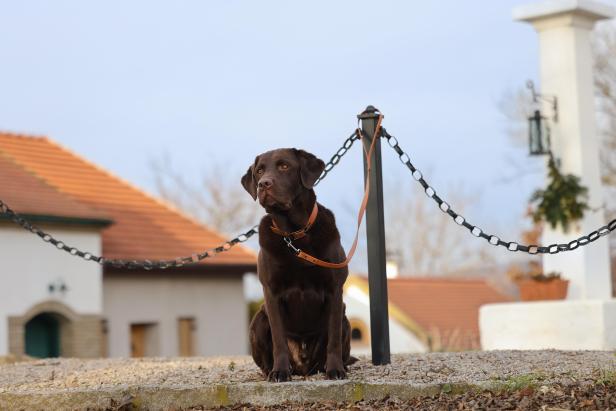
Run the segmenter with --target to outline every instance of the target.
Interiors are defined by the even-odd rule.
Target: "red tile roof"
[[[416,322],[434,339],[440,339],[436,344],[447,348],[460,349],[479,348],[479,328],[478,324],[479,308],[482,304],[511,301],[511,299],[495,290],[484,279],[472,279],[444,278],[400,278],[388,280],[388,292],[389,300],[403,312]]]
[[[24,215],[30,215],[59,217],[89,220],[109,220],[109,216],[102,212],[79,202],[60,192],[35,175],[27,171],[0,152],[0,191],[2,195],[1,199],[13,209]]]
[[[226,240],[215,231],[202,226],[168,205],[62,147],[49,139],[0,133],[0,174],[1,178],[0,183],[0,199],[4,200],[18,212],[79,216],[101,216],[110,218],[114,223],[103,231],[103,253],[107,258],[122,259],[171,259],[187,255],[220,245]],[[231,250],[209,259],[204,260],[203,264],[242,265],[256,265],[256,260],[254,252],[237,245]],[[28,192],[19,189],[20,182],[27,182]]]

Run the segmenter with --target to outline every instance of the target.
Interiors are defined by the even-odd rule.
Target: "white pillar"
[[[532,24],[538,33],[540,54],[540,93],[558,97],[558,123],[551,122],[552,138],[552,147],[555,157],[561,160],[561,169],[564,174],[571,173],[581,177],[582,184],[589,188],[589,206],[598,211],[587,211],[577,230],[573,226],[566,234],[560,229],[553,230],[547,225],[542,240],[543,245],[567,243],[583,234],[587,234],[605,224],[604,205],[599,166],[599,143],[596,126],[590,33],[596,21],[614,17],[614,9],[603,4],[587,0],[550,0],[519,7],[514,10],[514,19]],[[543,256],[544,272],[557,271],[570,281],[568,299],[611,299],[611,282],[608,240],[604,237],[575,251]],[[552,109],[546,105],[543,112],[546,117],[552,117]]]

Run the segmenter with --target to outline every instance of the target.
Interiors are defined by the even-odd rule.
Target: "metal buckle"
[[[283,239],[289,248],[293,251],[295,255],[297,255],[299,254],[301,250],[297,248],[292,244],[292,240],[288,237],[284,236]]]

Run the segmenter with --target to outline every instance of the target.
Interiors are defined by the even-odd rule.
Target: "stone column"
[[[596,129],[596,112],[595,108],[590,33],[597,21],[614,16],[614,9],[603,4],[587,0],[550,0],[519,7],[514,10],[514,19],[532,24],[539,36],[540,61],[540,93],[558,97],[558,122],[550,121],[552,147],[555,157],[561,160],[561,172],[576,174],[589,190],[589,204],[593,211],[587,211],[583,220],[579,224],[579,229],[572,227],[566,234],[560,229],[553,230],[547,225],[542,238],[543,245],[567,243],[583,234],[587,234],[605,224],[604,205],[599,166],[599,139]],[[608,240],[604,237],[591,244],[574,251],[544,256],[543,261],[544,272],[557,271],[570,280],[568,299],[611,299],[611,282]],[[546,104],[543,110],[544,116],[552,118],[552,108]]]

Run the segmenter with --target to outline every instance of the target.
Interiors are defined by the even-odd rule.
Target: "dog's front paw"
[[[340,380],[346,378],[346,372],[342,360],[336,356],[328,356],[325,369],[326,371],[326,378],[332,380]]]
[[[273,382],[284,382],[291,381],[291,372],[288,370],[273,370],[269,373],[268,377],[268,381]]]
[[[344,368],[337,369],[335,368],[333,369],[329,369],[326,371],[326,375],[327,379],[334,380],[339,380],[346,379],[346,373],[344,369]]]

